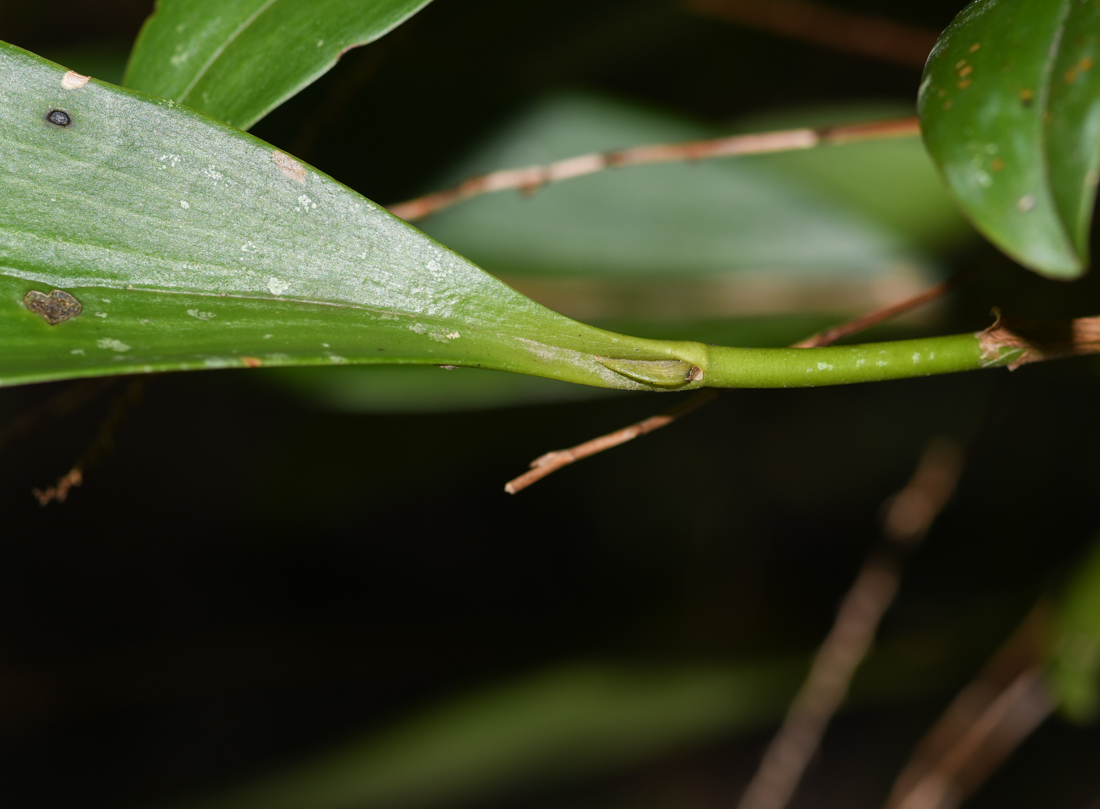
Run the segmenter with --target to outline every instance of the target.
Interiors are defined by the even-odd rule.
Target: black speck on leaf
[[[51,109],[46,116],[46,120],[51,123],[60,127],[68,127],[72,122],[72,118],[70,114],[60,109]]]

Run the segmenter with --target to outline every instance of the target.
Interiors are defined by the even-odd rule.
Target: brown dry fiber
[[[407,221],[414,221],[476,196],[511,189],[532,193],[545,184],[579,177],[609,169],[629,166],[809,149],[821,145],[837,145],[858,141],[919,135],[919,123],[915,117],[833,127],[807,128],[733,136],[671,144],[652,144],[612,152],[583,155],[547,164],[497,171],[469,179],[457,186],[390,206],[387,210]]]
[[[738,809],[783,809],[794,794],[807,767],[819,747],[826,728],[846,696],[856,670],[865,657],[882,618],[897,592],[901,575],[900,550],[913,547],[920,542],[955,491],[962,468],[962,454],[954,444],[939,438],[927,447],[911,480],[890,502],[883,526],[885,542],[866,562],[842,602],[833,626],[815,657],[809,675],[793,701],[786,718],[766,752],[758,770],[741,799]]]

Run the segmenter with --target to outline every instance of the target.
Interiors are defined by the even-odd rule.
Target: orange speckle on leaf
[[[950,100],[944,102],[943,107],[944,110],[948,110],[953,106],[953,102]]]
[[[1004,161],[1000,158],[995,158],[990,162],[990,167],[993,171],[997,172],[1001,171],[1004,167]]]
[[[955,65],[955,69],[960,69],[964,67],[967,63],[967,59],[963,59],[958,61]]]
[[[1024,88],[1019,93],[1019,97],[1025,106],[1030,106],[1034,98],[1034,92],[1030,89]]]
[[[1078,70],[1082,72],[1088,71],[1092,67],[1094,66],[1094,61],[1092,57],[1083,57],[1079,62],[1077,66]]]
[[[958,71],[959,78],[964,78],[973,72],[973,66],[968,65]]]
[[[946,95],[946,90],[941,88],[942,89],[939,89],[937,93],[937,97],[942,98]]]
[[[262,359],[248,356],[245,356],[240,359],[245,367],[254,368],[262,367],[264,363]]]
[[[981,44],[979,43],[974,43],[969,49],[969,53],[973,54],[981,48]]]
[[[1077,70],[1076,66],[1070,68],[1066,71],[1064,75],[1064,79],[1065,83],[1069,84],[1073,84],[1075,82],[1077,75]]]
[[[965,89],[971,85],[971,79],[963,79],[956,84],[959,90]]]

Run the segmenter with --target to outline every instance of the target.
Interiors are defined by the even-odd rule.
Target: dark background
[[[669,428],[566,470],[513,498],[501,490],[532,458],[653,414],[672,399],[622,395],[575,403],[424,415],[340,414],[312,407],[257,375],[227,371],[153,377],[113,435],[114,448],[64,503],[40,508],[30,489],[49,485],[79,457],[127,382],[118,381],[75,410],[21,431],[0,452],[0,801],[5,807],[147,807],[247,780],[404,716],[428,701],[578,659],[643,665],[724,662],[808,653],[821,639],[857,567],[878,540],[879,505],[906,482],[928,440],[946,434],[966,446],[967,464],[957,495],[908,569],[899,601],[881,631],[886,640],[968,624],[967,652],[947,656],[937,681],[838,719],[794,806],[876,807],[922,732],[1044,592],[1055,591],[1096,534],[1099,366],[1087,359],[1022,369],[838,389],[736,392]],[[428,190],[429,180],[525,100],[548,88],[573,87],[621,96],[717,124],[742,116],[826,101],[914,99],[920,71],[689,15],[668,2],[438,0],[379,45],[350,54],[332,73],[256,127],[256,134],[295,152],[374,200],[389,202]],[[480,806],[729,806],[754,767],[769,732],[756,730],[677,750],[663,758],[463,804]],[[1052,719],[968,806],[1091,807],[1100,792],[1095,774],[1100,733]],[[73,0],[49,5],[7,2],[0,6],[0,38],[48,56],[91,48],[123,55],[150,9],[148,1]],[[1100,312],[1095,281],[1058,286],[1006,265],[951,300],[944,329],[982,328],[990,304],[1016,305],[1021,314],[1075,316]],[[959,0],[835,2],[836,6],[941,30],[959,9]],[[43,408],[80,382],[0,390],[0,424]],[[326,101],[342,82],[358,88],[335,117]],[[983,259],[985,248],[973,246],[947,260],[958,267]]]

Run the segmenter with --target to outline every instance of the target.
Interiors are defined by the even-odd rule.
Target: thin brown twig
[[[854,53],[916,68],[923,66],[938,37],[938,31],[918,26],[898,23],[878,17],[858,14],[803,0],[684,0],[684,5],[690,10],[699,14],[813,43],[844,52]]]
[[[978,788],[1028,735],[1052,712],[1054,704],[1043,680],[1039,664],[1049,632],[1050,608],[1042,602],[1025,620],[1021,626],[972,683],[962,690],[921,742],[898,778],[886,803],[887,809],[953,809]]]
[[[55,484],[44,489],[32,488],[32,493],[42,507],[52,502],[65,502],[72,488],[82,485],[85,471],[97,464],[113,449],[114,434],[129,410],[139,402],[146,383],[145,379],[140,377],[131,381],[124,391],[117,397],[113,405],[101,424],[96,436],[89,444],[82,455],[76,460],[70,470],[60,477]]]
[[[758,770],[741,798],[738,809],[783,809],[793,795],[829,723],[846,696],[855,671],[865,657],[882,618],[897,592],[901,574],[901,550],[917,546],[954,492],[962,469],[962,454],[954,444],[939,438],[927,447],[911,480],[889,503],[883,529],[885,542],[865,563],[840,606],[833,626],[819,649],[806,679],[793,701],[782,726],[767,749]]]
[[[619,445],[669,424],[688,413],[713,401],[720,394],[716,389],[705,389],[664,412],[566,450],[548,452],[531,463],[531,470],[505,484],[505,492],[515,494],[550,474],[577,461]]]
[[[545,184],[580,177],[609,169],[640,165],[790,151],[869,140],[917,136],[920,130],[918,120],[914,117],[816,128],[804,128],[733,136],[671,144],[652,144],[608,152],[587,154],[546,164],[502,170],[470,178],[456,187],[432,193],[387,207],[390,212],[407,221],[414,221],[476,196],[511,189],[532,193]]]
[[[529,471],[507,483],[504,490],[510,494],[515,494],[554,472],[579,460],[596,454],[668,425],[685,415],[717,399],[720,391],[705,388],[678,405],[662,413],[568,449],[548,452],[531,463]],[[988,264],[963,272],[907,300],[880,308],[792,344],[792,348],[808,348],[823,347],[939,299],[986,269]]]
[[[813,348],[831,345],[857,333],[909,312],[943,297],[987,270],[990,264],[975,266],[959,273],[917,295],[903,301],[885,306],[813,335],[792,345],[796,348]]]

